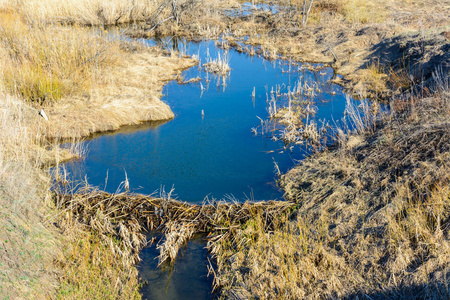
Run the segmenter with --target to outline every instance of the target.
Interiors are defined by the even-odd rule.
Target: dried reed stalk
[[[173,261],[176,257],[179,249],[196,233],[209,233],[210,239],[223,234],[235,228],[239,228],[255,215],[263,215],[265,222],[264,226],[268,229],[274,228],[280,216],[286,215],[295,204],[291,202],[279,201],[232,203],[227,202],[207,203],[200,205],[183,202],[171,199],[165,199],[135,194],[122,193],[118,194],[111,194],[87,188],[85,190],[72,194],[56,194],[56,206],[64,213],[66,222],[77,221],[95,232],[106,235],[113,235],[122,240],[127,247],[127,251],[115,249],[116,251],[130,256],[132,261],[139,262],[138,251],[146,245],[145,232],[152,230],[159,230],[165,232],[165,239],[157,246],[160,251],[160,263],[167,261]]]

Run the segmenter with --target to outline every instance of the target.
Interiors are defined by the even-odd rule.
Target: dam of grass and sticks
[[[338,0],[241,1],[237,0],[36,0],[0,0],[0,298],[6,299],[450,299],[450,1]]]

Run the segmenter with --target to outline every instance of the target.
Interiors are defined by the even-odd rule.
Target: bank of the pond
[[[217,46],[218,42],[210,40],[190,42],[172,37],[157,42],[196,57],[200,64],[181,74],[185,81],[197,80],[188,84],[172,81],[164,87],[162,100],[169,104],[176,114],[174,120],[159,126],[151,124],[130,130],[95,137],[80,144],[89,151],[83,160],[63,165],[70,180],[86,180],[91,184],[111,193],[127,178],[129,191],[145,194],[167,193],[173,188],[172,197],[193,203],[201,203],[204,199],[265,200],[282,199],[282,192],[276,185],[277,177],[292,167],[294,163],[307,155],[306,125],[311,127],[310,133],[319,135],[321,125],[342,119],[346,106],[346,96],[340,87],[330,82],[336,76],[332,69],[317,65],[303,65],[288,61],[270,61],[240,53],[232,49],[224,50]],[[223,57],[231,70],[223,77],[207,72],[204,66],[210,61],[216,61]],[[291,118],[296,125],[288,128],[292,141],[284,141],[286,124],[279,124],[284,115]],[[293,99],[290,106],[299,116],[288,116],[289,96]],[[277,117],[270,116],[270,109],[277,113]],[[309,106],[308,115],[301,115]],[[141,41],[156,44],[155,40]]]
[[[119,297],[128,299],[139,297],[136,264],[127,259],[119,260],[116,253],[108,252],[109,243],[124,246],[113,238],[100,240],[95,232],[88,231],[75,221],[64,223],[52,200],[50,174],[43,169],[58,164],[83,152],[78,149],[60,149],[56,141],[62,138],[76,139],[99,131],[114,130],[124,125],[135,124],[150,120],[172,119],[173,114],[169,107],[159,100],[160,91],[165,82],[173,79],[177,73],[193,64],[193,60],[168,55],[131,42],[118,41],[97,30],[76,26],[72,27],[53,26],[40,19],[35,19],[14,8],[13,2],[3,1],[0,5],[0,60],[3,66],[0,87],[1,106],[0,163],[0,201],[2,208],[0,219],[1,234],[0,283],[0,294],[6,298],[51,298],[56,296],[69,299]],[[97,258],[96,254],[101,254],[101,260],[89,258]]]

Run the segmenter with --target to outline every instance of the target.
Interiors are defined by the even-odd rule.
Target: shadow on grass
[[[385,289],[387,290],[371,293],[357,292],[346,297],[344,299],[376,300],[395,299],[415,299],[417,300],[422,299],[433,300],[450,299],[450,272],[448,272],[445,277],[447,278],[447,282],[434,283],[426,284],[403,286],[398,288],[392,289]]]

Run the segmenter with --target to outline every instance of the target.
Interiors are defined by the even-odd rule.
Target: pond
[[[176,116],[168,122],[152,123],[136,127],[124,128],[117,132],[105,134],[83,142],[89,152],[84,160],[69,163],[65,166],[72,180],[87,178],[90,184],[113,193],[127,177],[131,191],[146,194],[166,194],[174,187],[172,195],[183,201],[199,203],[207,199],[232,199],[236,201],[282,199],[283,194],[276,184],[278,172],[284,173],[307,155],[307,148],[298,146],[293,147],[272,136],[259,134],[262,120],[268,119],[268,99],[272,90],[288,91],[297,86],[315,86],[319,92],[312,98],[316,109],[315,120],[339,120],[345,111],[346,97],[341,88],[329,82],[335,76],[331,68],[310,69],[295,63],[283,61],[267,61],[260,57],[246,55],[232,49],[224,50],[218,47],[214,41],[187,42],[168,40],[158,41],[170,49],[177,48],[186,54],[195,55],[201,61],[198,67],[193,67],[183,73],[184,81],[197,77],[203,80],[182,85],[174,81],[165,86],[162,100],[169,104]],[[207,277],[207,255],[204,241],[196,239],[189,242],[186,249],[180,253],[175,265],[158,268],[158,254],[154,245],[143,250],[141,254],[142,260],[138,268],[144,284],[142,291],[144,299],[213,299],[211,278]],[[219,57],[229,63],[231,71],[224,77],[205,72],[202,65]],[[142,40],[149,45],[158,42]]]
[[[131,191],[146,194],[159,193],[164,189],[166,193],[175,188],[172,196],[184,201],[199,203],[207,197],[216,199],[231,198],[238,200],[269,200],[282,198],[282,192],[276,186],[276,166],[283,174],[306,155],[305,149],[300,147],[286,148],[281,140],[276,141],[266,136],[255,135],[251,128],[257,128],[267,116],[267,93],[277,85],[285,89],[293,87],[300,82],[318,83],[322,92],[316,96],[317,119],[336,120],[341,118],[345,109],[345,96],[340,87],[328,82],[333,76],[333,70],[329,68],[314,72],[304,69],[294,72],[287,72],[289,66],[280,62],[268,62],[261,58],[248,56],[230,49],[226,52],[217,47],[213,41],[205,41],[198,43],[190,42],[177,44],[185,53],[198,56],[202,64],[218,56],[227,57],[231,70],[224,84],[223,78],[207,73],[202,69],[194,67],[183,73],[185,80],[200,77],[202,81],[183,85],[173,81],[165,86],[163,101],[169,104],[175,114],[175,119],[163,124],[154,123],[99,136],[84,143],[89,153],[84,160],[65,164],[73,180],[87,178],[89,183],[114,193],[122,181],[128,178]]]

